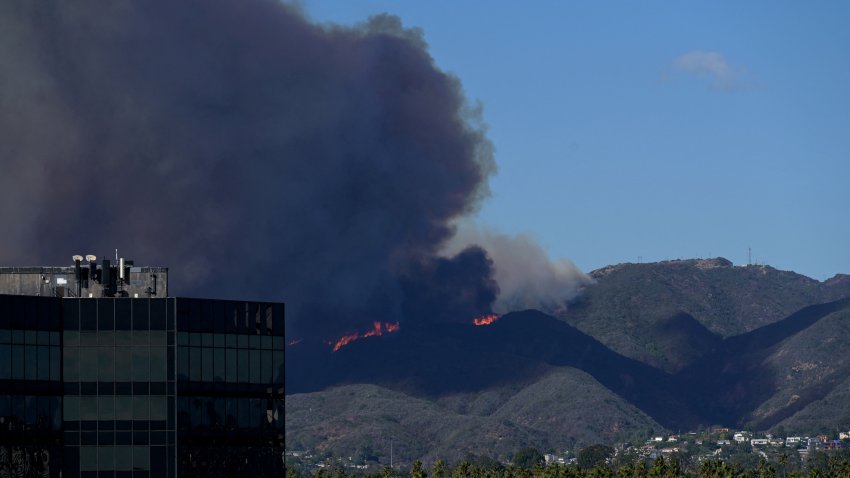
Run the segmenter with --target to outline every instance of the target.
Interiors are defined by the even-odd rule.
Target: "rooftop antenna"
[[[118,263],[119,265],[119,286],[122,287],[125,281],[125,262],[124,258],[120,258]]]
[[[751,265],[752,265],[752,252],[750,247],[748,247],[748,266]]]
[[[80,255],[75,255],[71,258],[74,261],[76,285],[76,295],[78,298],[81,296],[82,280],[82,274],[81,263],[84,257]]]

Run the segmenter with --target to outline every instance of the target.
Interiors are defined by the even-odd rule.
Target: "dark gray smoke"
[[[356,29],[310,24],[295,8],[270,0],[95,0],[49,1],[8,0],[0,3],[0,215],[4,225],[0,241],[0,263],[10,265],[66,264],[73,253],[108,255],[116,248],[139,263],[170,266],[174,282],[171,291],[183,295],[287,301],[288,336],[323,337],[369,327],[373,320],[405,320],[402,312],[425,299],[410,290],[416,271],[435,274],[447,265],[435,255],[452,233],[451,220],[471,212],[487,191],[487,179],[494,169],[491,150],[475,111],[465,101],[458,81],[436,67],[419,32],[404,29],[396,17],[378,15]],[[478,273],[489,274],[488,260],[481,249],[470,249],[457,260],[478,264]],[[476,308],[489,306],[484,299],[496,289],[488,275],[475,280],[490,291],[474,297]],[[428,296],[428,304],[439,303],[442,290]],[[460,297],[447,302],[466,312]]]
[[[400,280],[404,296],[403,315],[419,324],[438,322],[468,322],[485,312],[489,312],[499,293],[499,287],[494,278],[493,264],[485,250],[477,246],[470,246],[451,258],[429,258],[411,265]]]

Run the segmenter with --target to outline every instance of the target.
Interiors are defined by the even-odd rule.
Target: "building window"
[[[79,450],[80,458],[80,471],[97,471],[97,454],[98,448],[95,446],[81,446]]]

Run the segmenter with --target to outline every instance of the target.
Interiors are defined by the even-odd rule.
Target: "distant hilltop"
[[[850,276],[842,273],[822,282],[792,271],[783,271],[767,265],[735,265],[725,257],[701,259],[683,259],[644,263],[622,263],[597,269],[588,274],[596,281],[584,289],[582,295],[573,301],[566,312],[556,315],[620,353],[669,372],[679,371],[716,347],[722,339],[745,333],[776,322],[807,306],[850,297]]]
[[[628,267],[692,267],[704,270],[724,268],[728,268],[749,269],[753,271],[758,271],[763,274],[775,271],[779,273],[790,274],[812,280],[817,281],[801,274],[791,271],[780,270],[766,264],[750,264],[737,266],[731,261],[723,257],[717,257],[715,258],[702,258],[665,260],[654,262],[627,262],[604,266],[589,273],[592,278],[597,280]],[[822,282],[825,284],[833,285],[844,284],[850,284],[850,275],[840,273]]]
[[[595,279],[601,278],[624,267],[638,265],[666,265],[671,264],[693,266],[702,269],[709,269],[731,267],[735,267],[731,260],[721,257],[716,258],[700,259],[684,259],[666,260],[657,262],[641,263],[620,263],[603,267],[592,271],[589,275]]]

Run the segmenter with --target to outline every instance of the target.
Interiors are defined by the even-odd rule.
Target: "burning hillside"
[[[380,336],[386,333],[390,333],[397,332],[400,328],[399,322],[393,323],[377,322],[376,320],[373,324],[373,328],[363,333],[356,332],[352,334],[346,335],[338,339],[333,345],[332,351],[336,352],[353,341],[369,337]]]
[[[478,326],[490,325],[499,319],[499,316],[495,314],[489,314],[484,316],[478,317],[473,319],[473,325]]]
[[[0,2],[0,60],[4,66],[4,102],[0,112],[0,140],[5,152],[0,188],[0,216],[17,227],[0,237],[0,263],[14,265],[57,260],[49,250],[130,248],[147,260],[171,267],[170,283],[183,294],[287,302],[285,327],[290,349],[299,340],[319,344],[333,336],[335,349],[360,338],[392,332],[391,327],[465,321],[491,312],[500,292],[512,288],[505,275],[525,264],[535,255],[516,245],[499,246],[500,257],[515,257],[517,266],[501,268],[500,289],[491,255],[476,240],[445,250],[461,219],[474,213],[488,193],[488,180],[496,168],[480,111],[465,99],[459,80],[435,65],[420,29],[404,27],[398,17],[379,14],[354,27],[317,25],[306,19],[298,8],[276,0],[102,2],[81,0],[44,7],[36,2]],[[67,180],[83,171],[95,171],[114,180],[97,182]],[[115,234],[91,234],[92,224],[107,224]]]

